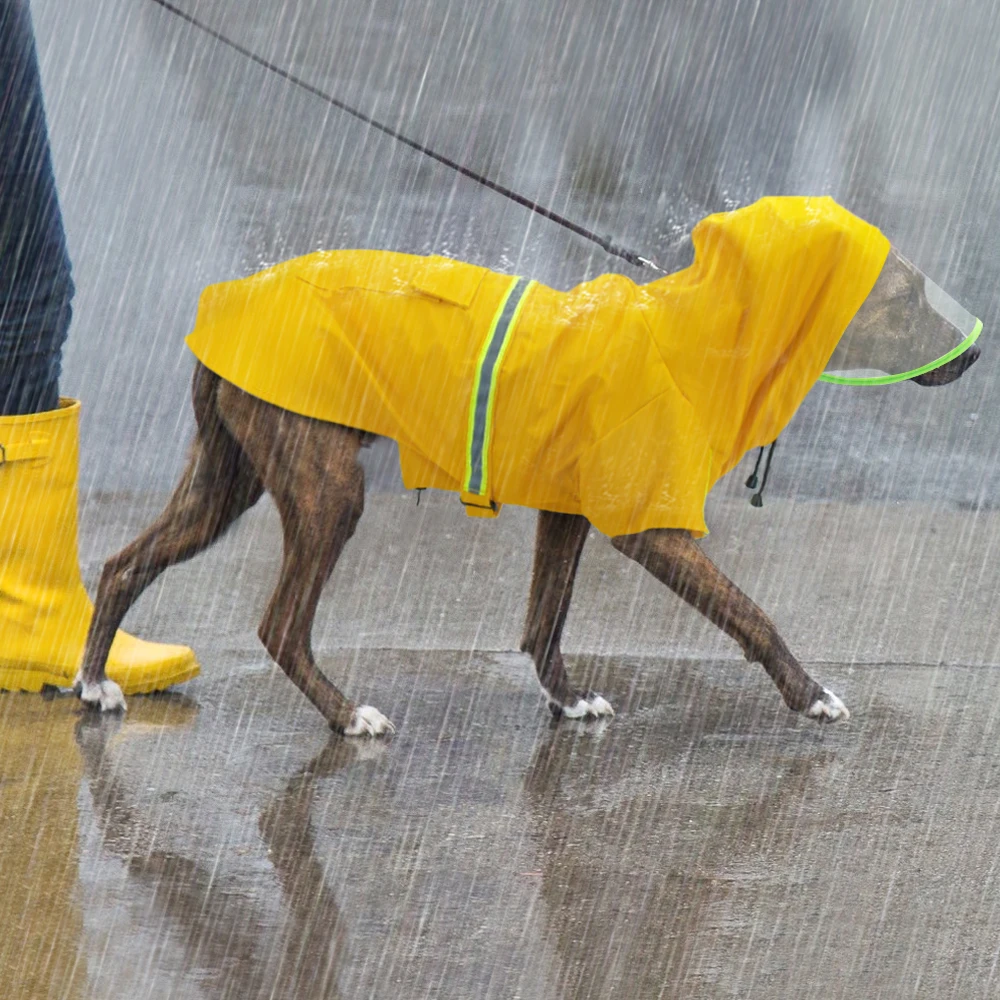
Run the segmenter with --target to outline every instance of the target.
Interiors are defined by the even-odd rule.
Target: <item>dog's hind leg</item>
[[[614,714],[610,704],[601,696],[591,692],[579,693],[572,686],[566,673],[560,647],[561,636],[568,611],[576,572],[590,525],[584,516],[539,511],[533,569],[528,610],[520,650],[531,654],[552,714],[576,718],[595,717]]]
[[[763,664],[789,708],[821,721],[832,721],[849,718],[849,713],[841,700],[810,677],[788,649],[770,618],[707,558],[686,531],[655,529],[638,534],[613,538],[612,545],[642,565],[686,601],[738,642],[748,660]]]
[[[281,516],[285,549],[279,580],[259,629],[260,640],[280,667],[321,713],[331,727],[347,735],[382,735],[393,731],[392,723],[373,706],[352,704],[317,668],[311,646],[311,633],[316,609],[324,586],[364,510],[364,473],[356,458],[366,435],[356,430],[296,415],[251,397],[227,384],[220,401],[224,419],[253,461]]]
[[[263,494],[263,486],[245,454],[221,422],[215,409],[219,378],[198,365],[192,388],[194,409],[198,428],[181,480],[159,518],[134,541],[104,564],[80,672],[75,685],[83,701],[105,709],[124,707],[124,699],[117,685],[105,678],[104,669],[114,636],[125,614],[141,593],[168,567],[189,558],[208,547]]]

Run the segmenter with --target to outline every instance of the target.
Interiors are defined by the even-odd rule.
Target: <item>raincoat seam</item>
[[[342,285],[332,288],[319,285],[300,275],[292,275],[295,280],[328,295],[334,295],[352,291],[389,296],[399,296],[414,292],[421,294],[418,289],[405,286],[397,290],[389,290],[382,288],[375,288],[359,284],[349,285]],[[443,300],[437,300],[448,304],[455,305],[459,308],[468,308]]]
[[[616,426],[611,428],[598,438],[592,441],[588,446],[581,454],[581,457],[589,452],[610,437],[620,431],[621,427],[633,419],[651,405],[670,393],[670,389],[665,389],[649,398],[641,405],[627,416],[622,419]]]
[[[696,408],[675,379],[668,363],[664,357],[642,308],[637,311],[642,321],[643,326],[656,353],[660,359],[666,373],[677,392],[692,409],[696,412]]]
[[[667,361],[663,356],[658,343],[645,316],[644,310],[640,307],[637,311],[640,318],[657,355],[660,359],[666,374],[677,393],[686,403],[694,416],[704,439],[706,448],[714,465],[717,455],[716,450],[711,441],[711,437],[705,427],[698,409],[685,393],[675,378]],[[669,390],[665,390],[647,402],[651,402]],[[630,419],[644,407],[641,407],[626,419]]]

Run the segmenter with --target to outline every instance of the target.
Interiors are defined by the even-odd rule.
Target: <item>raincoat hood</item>
[[[826,198],[767,198],[738,211],[707,217],[692,232],[696,258],[689,268],[640,287],[624,276],[604,275],[566,291],[453,260],[376,251],[331,251],[297,258],[248,278],[206,288],[188,345],[206,367],[255,396],[297,413],[391,437],[399,443],[402,477],[407,488],[437,487],[459,493],[470,513],[495,514],[502,502],[581,515],[611,537],[654,528],[678,528],[705,535],[704,504],[709,489],[751,448],[771,442],[779,435],[818,378],[882,270],[890,245],[880,232]]]

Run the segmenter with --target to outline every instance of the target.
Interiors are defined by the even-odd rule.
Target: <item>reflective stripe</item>
[[[515,324],[527,292],[534,282],[520,277],[515,277],[495,314],[478,363],[470,406],[468,444],[464,492],[478,496],[486,496],[488,478],[487,451],[492,429],[495,383],[509,339],[508,335]]]

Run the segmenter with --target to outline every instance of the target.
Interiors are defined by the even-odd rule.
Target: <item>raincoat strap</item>
[[[462,492],[459,497],[469,517],[494,518],[498,515],[502,505],[480,496]]]
[[[0,439],[0,467],[13,462],[35,460],[49,457],[52,452],[51,440],[47,437],[12,443],[6,443]]]
[[[489,478],[488,455],[493,428],[494,405],[497,380],[511,336],[527,294],[534,282],[521,277],[514,277],[493,318],[478,361],[470,404],[465,478],[460,498],[470,516],[495,517],[501,506],[492,499]]]

